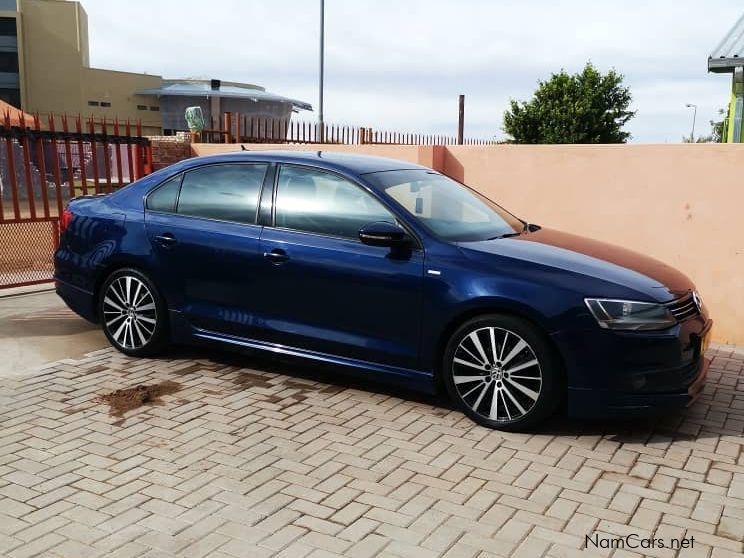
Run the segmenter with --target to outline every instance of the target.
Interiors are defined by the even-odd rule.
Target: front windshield
[[[473,241],[491,239],[519,233],[524,229],[524,223],[502,208],[476,192],[453,180],[436,172],[422,169],[418,170],[386,171],[367,174],[365,178],[382,189],[435,236],[447,241]]]

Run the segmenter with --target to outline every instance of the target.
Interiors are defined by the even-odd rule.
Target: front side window
[[[455,241],[473,241],[491,239],[522,232],[524,223],[502,208],[474,191],[447,177],[435,172],[421,169],[370,173],[365,177],[388,194],[415,219],[436,236],[444,240]]]
[[[348,238],[358,238],[358,232],[364,225],[377,221],[396,222],[395,217],[376,199],[360,187],[339,176],[322,171],[300,167],[282,166],[279,174],[275,206],[275,226],[301,231]]]
[[[177,206],[177,213],[185,215],[242,223],[255,224],[259,195],[268,164],[224,164],[207,166],[188,171],[184,174]]]

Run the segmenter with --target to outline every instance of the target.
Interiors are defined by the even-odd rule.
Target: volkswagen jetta
[[[700,394],[706,373],[704,354],[712,323],[692,282],[685,275],[651,258],[618,247],[549,229],[518,218],[477,192],[431,169],[395,160],[322,152],[240,152],[186,160],[157,172],[107,196],[85,196],[71,201],[63,216],[61,242],[55,256],[56,291],[76,313],[100,325],[113,346],[131,356],[153,355],[169,343],[215,343],[282,353],[339,365],[431,392],[441,386],[467,415],[482,425],[509,430],[529,428],[565,404],[570,414],[581,416],[622,416],[687,406]]]

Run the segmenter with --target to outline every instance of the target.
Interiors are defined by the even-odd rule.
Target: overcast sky
[[[637,115],[628,126],[635,142],[678,142],[691,131],[692,113],[685,103],[699,105],[696,133],[709,132],[709,120],[729,101],[730,75],[707,74],[707,56],[744,10],[741,0],[421,0],[326,0],[325,121],[370,126],[379,129],[455,134],[458,93],[466,94],[466,137],[503,137],[502,116],[510,98],[529,99],[538,81],[563,68],[578,72],[589,59],[603,71],[613,68],[624,74],[632,92]],[[91,66],[156,74],[167,78],[195,76],[259,84],[276,93],[317,104],[319,0],[81,0],[89,18]],[[315,119],[315,113],[302,113],[302,118]]]

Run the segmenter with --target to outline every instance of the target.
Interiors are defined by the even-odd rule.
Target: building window
[[[160,107],[158,106],[151,106],[149,107],[150,111],[160,111]]]
[[[147,106],[145,105],[137,105],[137,110],[147,110]]]
[[[109,102],[101,102],[100,105],[102,107],[111,107],[111,103]]]
[[[97,101],[93,101],[89,100],[87,104],[89,105],[87,106],[99,106],[99,102]]]
[[[18,58],[17,52],[0,52],[0,72],[13,73],[18,73],[19,69]]]
[[[0,36],[17,36],[16,22],[16,18],[0,18]]]
[[[21,105],[20,93],[20,89],[6,88],[0,88],[0,100],[4,101],[9,104],[19,109]]]

